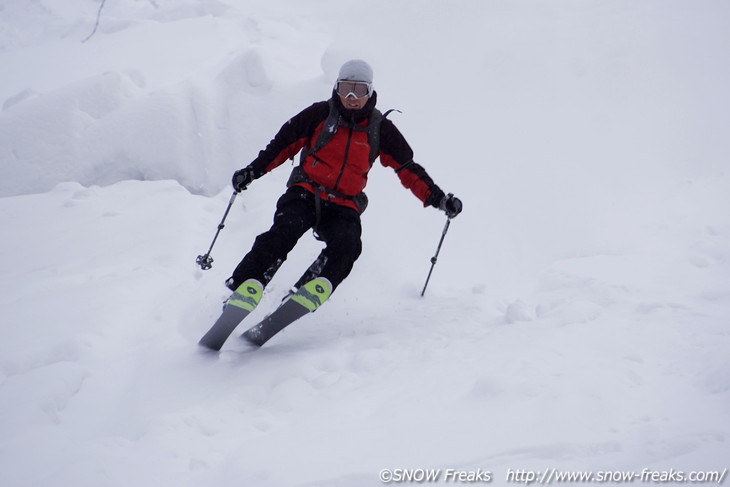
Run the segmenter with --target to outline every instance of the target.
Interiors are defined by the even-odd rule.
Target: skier
[[[376,109],[377,95],[373,88],[373,70],[366,61],[355,59],[342,64],[330,100],[315,103],[286,122],[264,150],[246,167],[235,172],[232,179],[233,188],[240,192],[256,179],[278,167],[301,151],[299,165],[295,167],[289,180],[287,191],[278,199],[272,227],[257,237],[252,247],[235,269],[225,284],[234,292],[231,299],[250,312],[257,304],[262,292],[302,235],[310,229],[314,229],[315,236],[326,244],[323,251],[294,287],[296,298],[311,311],[320,305],[349,274],[361,251],[361,215],[368,201],[363,191],[373,162],[379,155],[382,166],[393,168],[401,181],[424,205],[441,209],[451,218],[462,212],[462,202],[452,195],[446,195],[432,180],[422,166],[414,162],[411,148],[393,123]],[[262,336],[253,329],[243,336],[260,347],[273,333]]]

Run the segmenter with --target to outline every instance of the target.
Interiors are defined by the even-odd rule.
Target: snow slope
[[[354,2],[127,0],[106,2],[98,30],[88,41],[100,3],[77,0],[6,0],[0,7],[0,213],[2,269],[0,279],[0,468],[5,486],[376,486],[384,468],[435,468],[493,472],[493,485],[506,485],[509,469],[597,471],[720,471],[730,467],[730,253],[729,96],[730,6],[721,1],[617,1],[369,2],[366,9]],[[213,270],[199,271],[193,260],[206,251],[231,194],[230,173],[250,161],[286,119],[312,102],[327,97],[340,62],[358,55],[374,64],[380,108],[399,108],[392,117],[436,182],[464,200],[465,212],[452,222],[425,298],[419,297],[445,218],[404,191],[390,171],[376,165],[367,190],[372,204],[363,216],[364,252],[353,273],[324,308],[292,326],[258,352],[244,353],[233,337],[217,359],[198,354],[195,344],[217,315],[227,292],[221,283],[270,220],[289,171],[283,166],[240,195],[213,252]],[[272,282],[251,323],[271,310],[321,248],[308,234]]]

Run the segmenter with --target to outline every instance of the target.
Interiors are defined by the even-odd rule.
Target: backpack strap
[[[394,109],[390,109],[383,113],[376,109],[373,109],[369,121],[367,129],[368,133],[368,143],[370,147],[369,161],[371,166],[379,155],[380,135],[380,127],[382,122],[391,112],[396,111],[402,113],[398,110]]]
[[[343,121],[335,105],[333,98],[328,101],[329,109],[329,113],[322,130],[311,147],[300,152],[300,166],[304,161],[310,155],[314,154],[331,141],[331,140]],[[369,160],[371,166],[377,158],[379,154],[380,136],[380,130],[381,122],[393,111],[401,112],[395,109],[389,109],[384,114],[374,107],[369,117],[367,128],[363,128],[357,125],[352,126],[354,130],[367,131],[368,139],[368,143],[370,147]]]
[[[322,130],[311,147],[301,151],[300,156],[300,165],[302,165],[305,159],[318,151],[328,143],[329,143],[338,129],[341,123],[341,117],[332,98],[328,101],[329,109],[329,113],[326,119]]]
[[[328,102],[330,110],[321,132],[312,146],[301,151],[299,165],[294,167],[287,183],[288,188],[300,183],[306,183],[311,185],[317,193],[321,191],[332,196],[353,200],[362,213],[367,205],[367,198],[364,193],[353,196],[345,195],[336,191],[328,189],[318,185],[307,176],[303,169],[303,164],[305,159],[316,152],[329,143],[341,124],[342,120],[332,98]],[[383,114],[378,110],[374,108],[370,115],[367,127],[361,127],[355,124],[352,129],[360,131],[367,131],[368,143],[370,147],[369,162],[371,167],[379,155],[380,135],[381,122],[392,112],[400,110],[390,109]]]
[[[367,127],[368,143],[370,147],[369,159],[370,167],[372,165],[379,154],[380,134],[380,127],[382,120],[387,114],[383,115],[379,110],[373,109],[370,116]]]

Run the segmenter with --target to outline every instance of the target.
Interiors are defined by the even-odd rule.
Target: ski
[[[329,297],[332,291],[332,285],[328,279],[321,277],[312,280],[302,286],[273,312],[260,322],[249,329],[240,336],[250,344],[260,347],[275,335],[293,322],[305,315],[318,309]]]
[[[238,325],[258,304],[261,299],[263,292],[263,287],[261,283],[254,279],[250,279],[241,284],[228,299],[220,316],[207,333],[199,341],[200,346],[213,351],[219,351],[224,343]]]

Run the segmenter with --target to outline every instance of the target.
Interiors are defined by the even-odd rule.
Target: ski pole
[[[421,295],[422,298],[424,295],[433,271],[442,245],[448,230],[451,221],[451,217],[447,216],[447,220],[443,229],[442,233],[435,255],[431,259],[431,266],[424,286]]]
[[[230,198],[229,202],[222,219],[218,227],[212,242],[208,251],[203,255],[199,255],[196,259],[196,263],[200,266],[202,270],[209,270],[212,266],[213,259],[210,254],[220,232],[224,227],[224,223],[237,195],[238,195],[238,191],[234,191]]]

